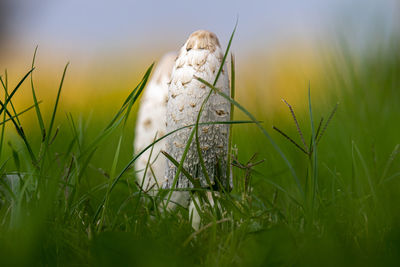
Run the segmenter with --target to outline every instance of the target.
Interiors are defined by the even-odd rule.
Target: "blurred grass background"
[[[257,159],[266,159],[252,171],[252,199],[246,214],[234,215],[239,223],[211,227],[200,234],[187,246],[182,245],[193,232],[186,215],[175,214],[156,220],[143,202],[136,211],[138,200],[133,171],[129,170],[110,198],[103,229],[92,219],[106,191],[105,186],[113,176],[113,163],[120,138],[122,143],[116,170],[117,174],[132,158],[136,104],[125,128],[118,128],[99,145],[86,168],[82,169],[86,158],[74,161],[79,184],[75,180],[76,192],[71,201],[67,198],[71,192],[56,183],[50,183],[41,188],[33,173],[34,169],[21,139],[11,124],[7,123],[0,161],[3,174],[21,173],[23,183],[29,187],[18,202],[2,187],[0,201],[0,258],[4,265],[136,265],[143,266],[166,265],[262,266],[269,265],[350,265],[397,265],[399,261],[400,241],[399,195],[400,189],[400,161],[397,146],[400,142],[400,59],[399,6],[393,1],[372,2],[356,1],[352,4],[328,2],[324,5],[311,0],[296,12],[296,3],[278,4],[255,2],[242,9],[238,1],[225,9],[217,4],[210,14],[224,14],[205,22],[203,12],[211,7],[189,5],[184,10],[198,9],[180,17],[175,9],[179,6],[174,0],[168,5],[158,3],[135,5],[134,14],[142,7],[147,18],[164,30],[149,26],[144,30],[136,30],[142,16],[132,21],[99,21],[107,13],[102,4],[94,9],[93,24],[80,27],[79,23],[89,23],[90,18],[83,20],[86,4],[75,14],[67,13],[80,8],[72,3],[62,7],[42,0],[37,7],[21,0],[17,9],[5,1],[11,9],[1,8],[2,18],[13,26],[2,28],[0,64],[2,78],[6,68],[11,89],[30,68],[35,45],[40,44],[33,79],[44,118],[48,124],[65,62],[71,61],[63,88],[55,125],[59,130],[50,151],[44,176],[55,182],[66,176],[71,159],[78,158],[81,152],[76,143],[70,152],[68,146],[74,138],[73,128],[67,118],[71,113],[76,125],[80,144],[83,148],[96,138],[118,110],[125,98],[139,82],[147,67],[165,52],[178,48],[192,31],[202,27],[215,31],[226,45],[236,13],[240,16],[239,29],[235,36],[233,50],[237,57],[236,99],[260,120],[293,165],[302,185],[306,184],[308,158],[271,128],[276,126],[300,143],[288,108],[280,99],[285,99],[292,105],[308,143],[311,132],[308,110],[308,86],[310,86],[315,125],[323,115],[326,120],[334,105],[340,104],[318,148],[318,200],[312,218],[290,198],[301,198],[287,167],[268,141],[254,125],[234,125],[233,143],[237,146],[239,161],[244,163],[257,153]],[[41,135],[35,112],[31,110],[18,118],[36,154],[41,150]],[[30,85],[27,79],[12,100],[19,112],[33,103]],[[191,22],[172,21],[166,24],[160,23],[171,15]],[[12,24],[25,14],[29,15],[26,23]],[[53,5],[40,21],[40,9]],[[243,179],[243,171],[235,168],[235,179]],[[111,9],[115,19],[119,9],[117,5]],[[244,115],[236,111],[236,119],[247,119]],[[119,24],[123,24],[121,32],[113,32]],[[37,12],[22,13],[31,8]],[[126,40],[120,36],[134,35]]]

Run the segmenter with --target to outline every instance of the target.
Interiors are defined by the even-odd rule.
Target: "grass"
[[[299,265],[303,266],[340,265],[395,265],[399,262],[400,240],[400,220],[398,209],[400,202],[399,116],[400,112],[400,56],[397,50],[400,41],[393,39],[391,45],[383,48],[371,48],[367,55],[353,55],[344,45],[324,64],[326,76],[317,85],[323,87],[323,94],[314,94],[313,80],[307,88],[305,80],[303,106],[286,104],[290,111],[276,114],[273,119],[262,112],[262,108],[243,103],[219,92],[213,85],[198,79],[229,100],[235,108],[235,122],[231,122],[233,142],[231,153],[234,186],[232,191],[213,195],[220,205],[200,210],[202,225],[198,231],[193,231],[187,209],[181,208],[171,212],[159,213],[160,197],[149,195],[137,185],[132,164],[139,155],[132,156],[132,147],[135,107],[153,69],[150,65],[137,86],[114,112],[106,111],[106,117],[88,119],[86,115],[67,110],[64,115],[59,109],[63,99],[63,82],[68,79],[67,65],[62,73],[52,109],[48,113],[43,108],[34,81],[36,51],[31,65],[14,88],[10,84],[8,74],[1,75],[1,86],[4,91],[1,110],[0,163],[0,265],[92,265],[97,266],[124,265],[153,266],[161,265],[174,266],[200,265],[225,266]],[[20,110],[14,105],[15,99],[29,77],[33,103]],[[231,64],[231,81],[237,92],[244,90],[234,79],[256,79],[252,77],[241,77]],[[24,117],[29,112],[35,115],[35,126],[25,127]],[[200,121],[193,125],[192,139]],[[190,179],[195,179],[183,169],[182,173]],[[179,159],[172,159],[177,166],[182,165]]]

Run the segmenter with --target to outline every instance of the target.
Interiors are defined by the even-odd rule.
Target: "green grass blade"
[[[14,125],[20,137],[22,138],[25,145],[27,149],[32,161],[34,164],[34,166],[37,162],[36,158],[30,145],[27,139],[23,130],[22,126],[18,125],[17,121],[13,118],[15,117],[6,109],[4,104],[0,101],[0,105],[1,107],[9,117]]]
[[[180,161],[179,164],[178,168],[173,181],[172,185],[170,189],[175,189],[181,170],[182,172],[183,164],[185,159],[191,144],[191,142],[193,138],[195,133],[195,129],[193,129],[189,137],[188,141],[186,145]],[[172,191],[171,191],[168,196],[165,206],[169,206],[168,205],[172,196]]]
[[[215,86],[221,74],[226,61],[227,57],[229,53],[233,38],[235,34],[238,25],[238,21],[237,19],[233,30],[233,31],[231,35],[224,55],[220,66],[214,81],[213,85]]]
[[[117,128],[123,121],[126,122],[125,118],[129,115],[132,105],[136,102],[143,90],[148,80],[152,70],[154,62],[147,70],[143,77],[141,81],[125,100],[123,104],[116,114],[105,128],[101,132],[84,150],[81,154],[81,156],[85,155],[97,147],[104,139],[106,137],[113,132],[113,130]],[[124,115],[121,114],[128,108]]]
[[[227,179],[231,180],[231,168],[232,154],[231,156],[232,150],[233,134],[232,129],[232,125],[230,125],[229,129],[228,152],[228,156],[227,165],[228,163],[227,170]],[[236,75],[235,74],[235,58],[232,52],[231,55],[231,88],[230,97],[235,100],[235,88],[236,84],[235,79]],[[230,121],[233,121],[234,115],[234,106],[231,102],[230,107]]]
[[[37,104],[35,104],[29,107],[18,113],[14,115],[10,118],[3,120],[4,121],[0,122],[0,125],[4,124],[9,121],[12,120],[11,118],[16,118],[21,115],[32,109],[36,107],[36,105],[38,105],[42,103],[42,101],[38,101],[40,102],[37,102]]]
[[[295,172],[293,167],[287,158],[279,147],[265,129],[255,117],[249,112],[240,104],[222,92],[217,88],[206,81],[199,77],[196,77],[197,81],[198,80],[207,86],[211,88],[220,95],[227,99],[229,101],[237,107],[251,119],[257,126],[268,140],[284,161],[289,168],[294,179],[298,189],[304,199],[304,192],[299,180]]]
[[[182,166],[182,172],[194,186],[194,187],[199,188],[201,188],[201,186],[198,179],[193,178],[191,174],[184,168]],[[179,166],[179,162],[176,160],[170,155],[166,152],[165,151],[161,151],[162,154],[178,168]]]
[[[121,144],[122,144],[123,135],[121,135],[119,139],[118,143],[114,157],[110,172],[110,177],[114,177],[116,170],[119,159],[120,153]]]
[[[33,67],[29,72],[25,74],[25,75],[19,82],[12,92],[9,95],[4,102],[2,107],[0,109],[0,115],[4,110],[4,109],[8,103],[12,98],[22,84],[25,80],[32,72],[34,69]],[[2,80],[1,76],[0,79]]]
[[[368,184],[370,188],[371,193],[375,201],[377,198],[374,187],[374,185],[371,178],[370,172],[369,170],[366,162],[357,145],[354,142],[354,148],[360,160],[362,166],[364,170],[364,172],[367,178]]]
[[[15,107],[11,99],[10,98],[10,103],[12,110],[14,114],[14,119],[15,117],[18,124],[19,125],[21,125],[20,121],[19,121]],[[8,94],[8,87],[3,81],[0,76],[0,80],[2,84],[3,88],[5,92],[5,96],[7,99],[9,95]],[[6,78],[8,81],[8,75],[6,70]]]
[[[114,157],[110,172],[110,177],[114,177],[116,170],[120,153],[120,149],[123,137],[123,135],[121,135],[119,139],[119,140]],[[102,215],[100,219],[100,223],[98,225],[98,229],[99,231],[102,227],[104,222],[106,207],[107,209],[109,198],[109,189],[106,194],[106,199],[105,201],[103,210]],[[109,183],[109,187],[111,185],[110,181]]]
[[[6,113],[4,113],[3,116],[3,121],[1,133],[0,142],[0,158],[1,160],[1,156],[3,151],[4,138],[5,134],[5,129]],[[6,75],[5,79],[5,83],[4,84],[2,78],[0,75],[0,80],[5,90],[7,89],[8,85],[8,78]],[[7,95],[5,92],[5,96],[4,99],[7,99]]]
[[[312,161],[310,162],[312,169],[312,182],[313,186],[312,195],[312,203],[311,208],[314,209],[315,201],[317,190],[318,181],[317,180],[317,166],[318,168],[317,161],[317,153],[316,140],[314,123],[312,110],[311,95],[310,88],[310,84],[309,82],[308,91],[309,111],[311,130],[312,133],[311,138],[311,143],[310,145],[312,146],[310,150],[311,152],[310,157],[313,157],[313,159],[309,159]]]
[[[6,114],[4,113],[3,115],[1,131],[0,140],[0,160],[2,155],[3,149],[4,140],[5,132],[5,126],[6,118]]]
[[[79,151],[81,152],[82,147],[80,142],[78,132],[76,128],[76,125],[74,121],[73,117],[71,113],[70,112],[67,116],[67,118],[70,123],[72,130],[74,138],[76,141],[77,142]]]
[[[38,121],[40,129],[44,139],[46,133],[45,132],[45,128],[44,124],[43,119],[39,105],[37,105],[38,103],[36,95],[36,93],[33,80],[33,73],[31,73],[30,77],[32,94],[34,103],[35,103],[35,108]],[[36,46],[33,57],[32,62],[31,68],[33,69],[35,64],[36,55],[37,55],[38,46]]]
[[[51,137],[51,135],[53,128],[57,110],[60,98],[61,92],[66,74],[67,69],[69,65],[69,63],[67,63],[64,69],[60,83],[59,88],[57,92],[56,100],[54,106],[53,111],[50,122],[47,132],[46,145],[48,145]]]
[[[200,108],[196,121],[195,127],[194,129],[196,146],[199,158],[200,166],[201,164],[201,169],[210,189],[212,188],[212,184],[206,168],[205,166],[204,159],[202,155],[199,139],[198,132],[198,125],[200,121],[200,117],[208,100],[212,93],[211,89],[209,93],[203,102]],[[191,144],[192,138],[189,138],[189,139],[187,143],[187,148],[189,148]],[[183,165],[184,159],[181,160],[181,161]],[[193,135],[189,136],[192,137],[192,136]],[[186,155],[186,153],[183,154]],[[180,169],[179,167],[178,170]]]
[[[210,92],[204,100],[201,106],[197,116],[195,128],[193,129],[195,133],[195,138],[196,146],[198,154],[202,172],[209,186],[212,192],[212,185],[211,180],[206,169],[200,145],[198,133],[198,125],[200,121],[200,118],[205,106],[209,99],[213,91],[210,87]],[[238,21],[237,20],[234,29],[231,35],[226,49],[218,71],[213,83],[214,87],[217,83],[220,76],[225,65],[226,59],[228,55],[237,26]],[[189,149],[192,141],[192,134],[188,141],[186,146],[185,151]],[[179,167],[175,178],[179,177],[179,173],[180,168]],[[182,165],[184,161],[184,157],[183,156],[181,161]],[[227,177],[227,184],[229,184],[229,177]],[[186,153],[184,153],[184,154],[186,158]],[[214,181],[215,183],[215,176]],[[229,168],[229,166],[226,167]],[[168,205],[168,200],[167,203]]]
[[[154,66],[154,63],[152,63],[145,73],[141,81],[137,86],[128,96],[124,102],[120,109],[111,121],[106,128],[106,129],[112,127],[112,126],[127,107],[132,106],[136,101],[139,97],[141,93],[146,85],[149,78],[152,70]],[[131,105],[128,104],[131,103]]]
[[[396,173],[390,176],[381,182],[384,183],[388,182],[394,179],[395,178],[400,176],[400,172]]]
[[[277,189],[285,194],[295,203],[300,207],[303,208],[303,205],[292,195],[285,189],[283,187],[272,181],[271,180],[264,177],[264,181],[273,186]]]
[[[384,169],[381,176],[379,180],[379,184],[384,181],[391,166],[392,166],[393,162],[395,159],[400,150],[400,144],[397,144],[394,149],[390,155],[388,160],[385,165]]]

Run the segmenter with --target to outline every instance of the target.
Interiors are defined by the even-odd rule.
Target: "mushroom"
[[[140,104],[136,125],[136,130],[134,143],[135,153],[139,152],[154,141],[154,139],[162,137],[166,132],[166,113],[168,97],[168,85],[176,56],[176,52],[170,52],[163,56],[146,88]],[[163,183],[166,164],[164,157],[160,155],[160,151],[165,149],[165,138],[154,145],[151,158],[150,157],[150,149],[146,151],[136,160],[135,165],[138,181],[143,190],[147,190],[161,188]],[[149,165],[144,178],[144,172],[148,163]]]
[[[168,133],[182,127],[195,124],[202,104],[211,90],[195,78],[199,77],[212,84],[215,80],[223,59],[223,53],[218,38],[214,33],[202,29],[191,34],[186,42],[180,50],[171,75],[171,82],[168,89],[168,101],[166,115]],[[227,175],[227,162],[229,131],[229,125],[225,124],[198,125],[198,137],[201,151],[206,171],[210,179],[210,185],[202,171],[195,139],[193,139],[182,167],[195,178],[199,179],[202,188],[221,184],[225,187],[230,185],[230,179]],[[200,123],[220,121],[230,121],[230,102],[221,96],[213,92],[205,105],[200,118]],[[166,152],[179,162],[182,157],[192,129],[190,127],[179,131],[167,137]],[[216,85],[225,94],[230,95],[228,72],[225,63]],[[165,188],[173,188],[177,168],[172,162],[167,161]],[[192,188],[193,184],[181,173],[178,178],[175,188]],[[187,193],[186,204],[188,206],[189,198]]]

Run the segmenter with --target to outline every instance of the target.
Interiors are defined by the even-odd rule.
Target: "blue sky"
[[[169,1],[77,0],[38,0],[34,1],[22,0],[12,0],[17,7],[13,17],[14,35],[18,42],[30,47],[38,44],[42,47],[83,53],[107,49],[122,49],[134,46],[163,46],[174,47],[181,44],[193,30],[204,29],[215,31],[225,45],[235,23],[237,15],[239,16],[239,25],[235,41],[237,47],[256,45],[265,45],[298,36],[304,38],[324,38],[338,31],[345,30],[356,39],[378,22],[388,29],[399,23],[399,14],[397,0],[323,0],[311,0],[305,1],[293,0],[271,1],[240,1],[236,0],[226,1],[207,0],[199,1],[183,1],[173,0]]]

